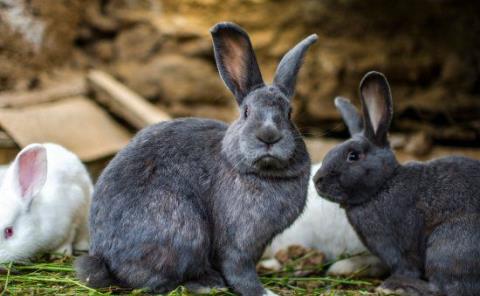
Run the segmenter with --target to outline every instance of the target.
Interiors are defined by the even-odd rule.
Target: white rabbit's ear
[[[31,144],[23,149],[16,158],[13,164],[13,185],[23,202],[29,204],[32,200],[42,189],[45,183],[47,175],[47,156],[45,147],[39,144]]]

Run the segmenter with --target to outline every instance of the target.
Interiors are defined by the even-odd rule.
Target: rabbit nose
[[[257,139],[266,144],[270,145],[274,144],[278,142],[282,139],[282,135],[278,130],[278,129],[273,126],[268,126],[258,129],[255,135],[256,135]]]

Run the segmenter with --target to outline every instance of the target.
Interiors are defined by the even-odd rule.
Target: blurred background
[[[237,112],[233,97],[225,88],[216,71],[209,30],[216,22],[227,20],[237,22],[249,32],[265,79],[270,82],[277,64],[283,54],[308,34],[318,33],[318,43],[309,51],[299,79],[294,104],[294,119],[305,136],[314,161],[320,160],[326,151],[348,134],[332,102],[336,95],[346,96],[358,104],[357,90],[360,79],[367,71],[378,70],[385,73],[391,84],[394,100],[395,116],[392,128],[391,141],[401,159],[426,159],[447,154],[463,154],[480,159],[480,1],[422,0],[385,1],[355,0],[243,0],[61,0],[0,0],[0,163],[8,163],[20,148],[31,142],[55,141],[76,152],[97,173],[111,156],[122,147],[138,129],[160,118],[195,116],[213,118],[229,122],[236,118]]]

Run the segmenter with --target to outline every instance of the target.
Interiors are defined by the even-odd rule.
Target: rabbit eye
[[[290,121],[292,114],[292,109],[290,108],[288,112],[288,118]]]
[[[354,162],[359,160],[361,155],[359,152],[355,151],[350,151],[347,156],[347,161],[350,162]]]
[[[8,227],[4,229],[4,235],[5,239],[10,239],[8,238],[12,237],[14,232],[12,227]]]
[[[249,114],[249,110],[248,106],[245,106],[244,111],[244,118],[247,118]]]

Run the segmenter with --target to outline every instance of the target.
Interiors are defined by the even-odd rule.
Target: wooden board
[[[157,123],[161,121],[170,120],[171,118],[168,114],[157,107],[151,104],[139,95],[116,80],[110,74],[97,70],[91,70],[88,75],[88,79],[92,86],[98,93],[96,99],[102,104],[108,107],[111,111],[124,119],[136,128],[141,129],[149,125]]]
[[[127,130],[113,120],[106,112],[90,99],[81,96],[63,99],[58,101],[15,109],[0,109],[0,125],[22,148],[31,143],[37,143],[51,142],[59,144],[74,152],[84,161],[91,161],[114,154],[127,144],[131,136]]]

